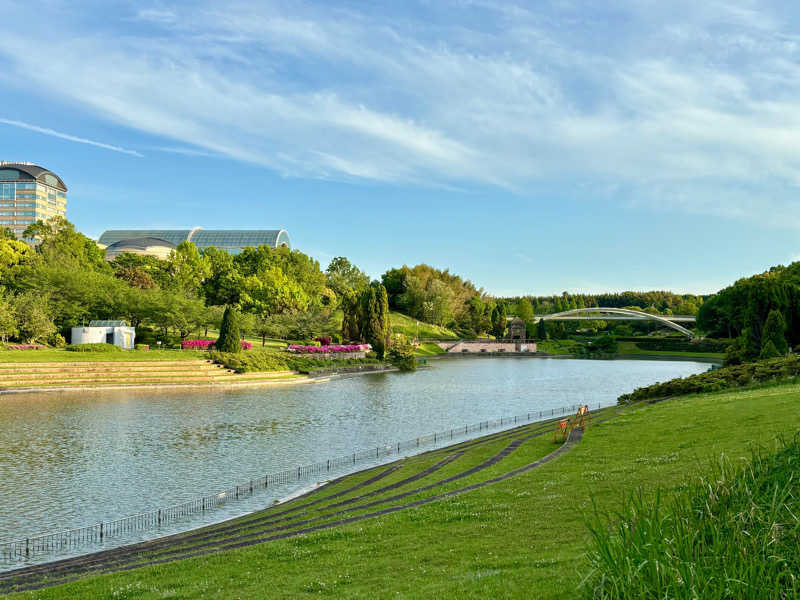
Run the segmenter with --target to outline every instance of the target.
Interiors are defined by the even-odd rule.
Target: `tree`
[[[0,238],[0,282],[7,286],[14,281],[16,277],[26,264],[30,263],[34,259],[34,254],[26,243],[15,239],[9,239],[4,236]]]
[[[391,331],[388,298],[385,286],[379,284],[373,285],[362,293],[359,303],[359,326],[361,335],[366,343],[370,343],[381,360],[390,344]]]
[[[759,359],[763,360],[773,358],[777,358],[785,355],[779,351],[771,339],[767,339],[763,346],[759,355]]]
[[[8,227],[2,226],[0,229],[0,238],[11,240],[17,240],[16,236],[12,230]]]
[[[8,338],[17,335],[18,331],[17,320],[13,299],[0,292],[0,339],[4,343],[8,342]]]
[[[15,312],[17,317],[19,336],[27,343],[32,344],[38,341],[44,341],[57,331],[50,314],[50,310],[47,297],[35,292],[25,292],[17,296],[15,300]]]
[[[390,363],[402,371],[412,371],[416,369],[417,363],[414,348],[406,336],[398,334],[394,339],[387,353],[387,356]]]
[[[517,305],[516,313],[519,318],[523,320],[526,324],[532,322],[534,314],[533,308],[529,300],[523,298]]]
[[[788,353],[789,349],[786,337],[786,331],[787,329],[785,320],[781,312],[777,310],[771,310],[768,315],[763,328],[762,335],[762,346],[761,353],[762,355],[767,344],[771,343],[775,350],[781,357]]]
[[[201,255],[196,246],[192,242],[184,241],[171,251],[167,261],[167,270],[171,277],[171,287],[183,294],[189,296],[197,295],[203,280],[211,274],[211,270],[208,259]]]
[[[218,351],[225,352],[237,352],[241,351],[241,335],[238,322],[238,316],[235,311],[231,306],[227,306],[223,315],[219,336],[215,346]]]
[[[360,312],[361,306],[360,296],[351,291],[347,291],[340,297],[340,305],[343,313],[342,328],[342,341],[358,341],[362,339],[361,325],[362,319]],[[362,291],[362,295],[366,292]]]
[[[504,337],[507,326],[507,317],[506,308],[504,303],[499,303],[492,312],[492,333],[498,340]]]
[[[327,287],[331,289],[340,300],[345,295],[351,292],[356,294],[360,293],[369,286],[370,282],[369,276],[354,265],[345,257],[335,257],[330,263],[326,270],[326,277]]]
[[[538,322],[537,329],[537,339],[544,341],[548,339],[549,335],[547,329],[546,321],[540,318]]]
[[[104,251],[98,247],[95,241],[76,231],[74,225],[62,216],[56,216],[44,221],[40,220],[28,226],[23,233],[23,237],[36,239],[40,242],[36,247],[36,251],[49,265],[57,264],[62,266],[70,264],[80,268],[97,271],[110,272],[110,266],[106,263]]]

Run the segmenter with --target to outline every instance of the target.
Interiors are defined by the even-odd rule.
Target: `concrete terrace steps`
[[[222,368],[222,366],[208,360],[196,359],[177,361],[96,361],[52,362],[14,362],[0,363],[0,371],[5,369],[24,368],[59,368],[82,367],[111,367],[115,368],[122,367],[127,367],[158,368],[168,366],[177,366],[197,368],[197,367],[216,368]]]
[[[0,363],[0,389],[109,386],[116,385],[126,386],[167,384],[171,385],[192,384],[224,385],[235,383],[248,383],[290,381],[299,377],[294,371],[264,372],[237,374],[232,370],[205,360],[188,360],[184,361],[122,361],[51,363]]]

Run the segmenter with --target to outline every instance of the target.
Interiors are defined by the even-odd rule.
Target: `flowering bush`
[[[185,350],[187,349],[200,350],[207,350],[214,346],[217,340],[201,340],[185,340],[181,342],[181,348]],[[241,344],[242,349],[247,350],[252,349],[252,343],[246,341],[242,341]]]
[[[313,346],[290,344],[287,349],[291,352],[299,354],[327,354],[344,353],[365,352],[371,350],[371,345],[367,344],[349,345],[335,345]]]
[[[331,337],[326,337],[321,336],[319,337],[314,338],[314,341],[319,342],[321,346],[329,346],[331,343]]]
[[[181,342],[181,348],[185,350],[186,349],[196,349],[207,350],[216,343],[216,340],[207,340],[197,339],[195,340],[185,340]]]
[[[47,347],[43,345],[33,344],[21,344],[19,345],[9,345],[6,347],[10,350],[33,350],[44,349]]]

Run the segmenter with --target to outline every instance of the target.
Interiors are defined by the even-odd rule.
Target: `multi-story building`
[[[0,227],[9,228],[19,239],[27,227],[38,220],[46,221],[53,216],[66,216],[67,187],[59,176],[44,168],[31,163],[0,161]]]

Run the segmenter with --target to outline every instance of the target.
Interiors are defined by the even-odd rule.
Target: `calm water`
[[[436,360],[432,369],[409,374],[390,373],[360,376],[318,385],[268,389],[162,392],[148,391],[32,394],[0,396],[0,541],[107,520],[184,501],[229,487],[257,476],[345,454],[483,420],[582,403],[607,405],[636,387],[708,370],[708,365],[693,362],[556,360],[548,359],[475,359]],[[276,499],[265,492],[249,501],[229,504],[214,520],[264,506]],[[182,530],[201,524],[196,520],[181,525]]]

